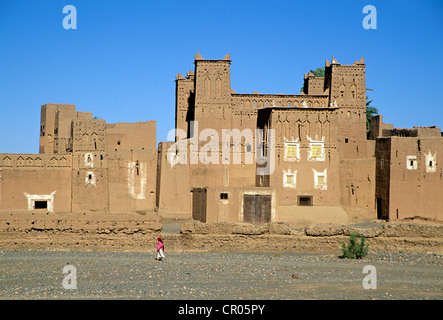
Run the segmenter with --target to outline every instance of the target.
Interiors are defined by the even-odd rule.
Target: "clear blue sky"
[[[238,94],[251,92],[297,94],[303,82],[303,73],[321,66],[333,56],[342,64],[350,64],[364,56],[366,64],[366,77],[368,94],[386,122],[402,127],[436,125],[443,129],[443,1],[371,1],[367,0],[325,1],[203,0],[199,1],[183,0],[43,0],[0,0],[0,153],[38,153],[39,137],[40,107],[46,103],[62,103],[75,104],[77,110],[91,112],[109,123],[157,120],[157,141],[164,141],[168,131],[174,128],[175,91],[175,75],[179,72],[184,74],[193,67],[194,55],[198,50],[205,59],[221,59],[229,52],[231,56],[231,86]],[[374,5],[377,10],[377,30],[365,30],[362,25],[364,5]],[[62,23],[65,16],[62,12],[64,5],[74,5],[77,10],[77,30],[64,30]]]

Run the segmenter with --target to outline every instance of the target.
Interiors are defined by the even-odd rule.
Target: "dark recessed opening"
[[[91,180],[92,180],[92,174],[89,174],[88,179]]]
[[[345,143],[348,143],[348,138],[345,138]]]
[[[298,206],[312,206],[313,204],[313,196],[298,196]]]
[[[226,193],[220,193],[220,198],[221,200],[225,200],[228,199],[228,194]]]
[[[47,209],[47,201],[35,201],[35,209]]]

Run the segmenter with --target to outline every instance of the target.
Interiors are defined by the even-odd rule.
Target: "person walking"
[[[158,261],[162,261],[162,259],[165,259],[164,250],[164,245],[162,240],[159,236],[158,238],[157,245],[157,255],[156,260]]]

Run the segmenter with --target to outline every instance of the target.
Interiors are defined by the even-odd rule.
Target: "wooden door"
[[[271,202],[272,200],[271,195],[255,195],[245,194],[243,197],[243,221],[249,223],[255,224],[268,223],[271,221],[271,209],[272,207]]]

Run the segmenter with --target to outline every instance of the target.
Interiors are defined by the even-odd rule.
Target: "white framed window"
[[[416,170],[417,168],[417,161],[416,156],[406,156],[406,168],[409,170]]]
[[[296,179],[297,171],[291,171],[291,169],[290,169],[287,171],[283,170],[283,186],[289,188],[296,188]]]
[[[300,155],[299,144],[298,142],[285,142],[284,147],[284,152],[285,152],[284,156],[284,160],[287,161],[296,161],[300,159]]]
[[[316,189],[323,190],[327,190],[327,169],[326,169],[322,172],[317,172],[317,171],[313,169],[314,175],[314,188]]]
[[[426,172],[431,173],[436,172],[436,164],[437,166],[436,159],[436,152],[435,154],[431,154],[430,150],[427,155],[426,153],[425,156]]]
[[[310,142],[310,147],[308,160],[311,161],[325,161],[324,143],[322,142]]]
[[[85,154],[84,155],[84,166],[86,167],[93,168],[94,166],[94,155],[93,157],[92,153],[87,153]]]
[[[88,171],[87,173],[86,171],[85,181],[85,185],[91,185],[95,186],[96,184],[96,178],[94,172],[90,171]]]

